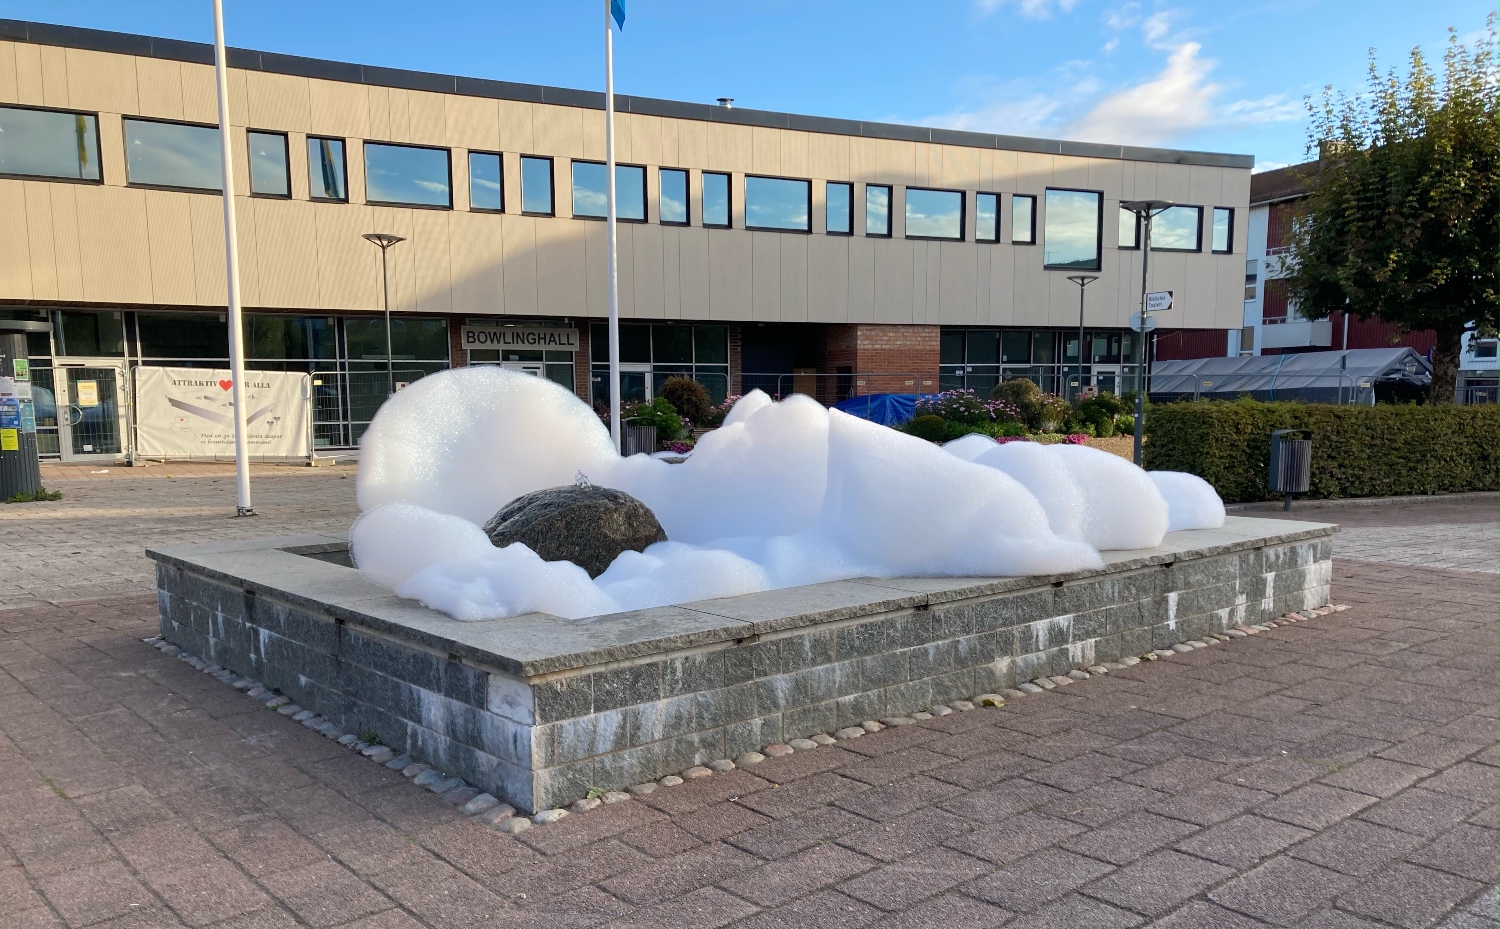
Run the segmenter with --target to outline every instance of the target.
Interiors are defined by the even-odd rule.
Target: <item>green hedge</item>
[[[1146,413],[1144,460],[1146,469],[1186,471],[1207,479],[1227,503],[1275,499],[1267,489],[1270,435],[1277,428],[1307,428],[1314,434],[1310,497],[1325,498],[1415,495],[1497,490],[1497,410],[1494,405],[1470,406],[1381,405],[1361,407],[1241,400],[1185,402],[1151,406]]]

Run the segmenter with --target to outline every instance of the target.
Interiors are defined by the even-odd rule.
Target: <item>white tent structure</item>
[[[1429,360],[1407,346],[1291,354],[1157,361],[1151,373],[1150,396],[1156,402],[1189,399],[1230,399],[1248,397],[1259,400],[1294,400],[1322,403],[1374,405],[1377,386],[1384,392],[1405,389],[1414,393],[1430,385],[1432,370]]]

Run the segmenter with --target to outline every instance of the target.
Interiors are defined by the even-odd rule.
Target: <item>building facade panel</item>
[[[683,336],[657,327],[688,326],[715,360],[692,363],[717,396],[753,383],[811,391],[827,401],[855,392],[927,389],[936,381],[983,390],[1003,376],[1032,375],[1050,389],[1065,389],[1067,331],[1077,360],[1078,288],[1065,278],[1080,271],[1101,277],[1085,294],[1088,346],[1101,390],[1122,388],[1139,353],[1123,327],[1139,302],[1141,251],[1117,247],[1119,201],[1156,196],[1204,206],[1206,228],[1215,205],[1236,210],[1232,251],[1154,254],[1151,288],[1174,290],[1177,305],[1166,325],[1225,330],[1241,326],[1250,159],[1204,153],[1131,150],[757,112],[621,97],[616,125],[618,162],[644,168],[645,221],[619,224],[619,311],[636,338],[680,347]],[[305,332],[304,341],[251,365],[300,365],[327,373],[317,429],[322,445],[354,442],[382,396],[372,378],[383,364],[381,255],[362,235],[385,231],[405,238],[387,253],[390,310],[405,322],[394,353],[407,379],[451,364],[506,362],[570,384],[591,403],[601,401],[593,327],[608,312],[605,226],[574,214],[573,162],[604,159],[603,123],[598,94],[345,65],[235,50],[230,78],[242,286],[248,315],[276,321],[266,332]],[[127,174],[124,120],[134,117],[211,126],[217,119],[211,56],[206,47],[164,42],[153,56],[109,50],[153,47],[139,38],[9,23],[0,46],[0,106],[46,107],[97,117],[99,182],[0,178],[0,313],[57,316],[76,332],[123,330],[117,340],[57,339],[57,364],[81,355],[78,346],[118,345],[128,363],[164,363],[153,341],[176,325],[215,331],[225,303],[221,203],[215,191],[139,186]],[[1098,267],[1046,267],[1048,188],[1099,192]],[[577,352],[468,352],[459,336],[470,322],[577,329]],[[387,175],[365,176],[371,143],[443,151],[449,177],[414,173],[393,197]],[[252,193],[248,130],[285,134],[289,192]],[[469,182],[469,153],[498,154],[502,210],[479,209]],[[790,201],[747,203],[747,175],[807,182],[805,225]],[[662,223],[661,168],[688,172],[688,224]],[[956,239],[917,237],[951,215],[908,187],[960,192]],[[729,174],[728,227],[704,226],[705,175]],[[827,183],[850,184],[851,234],[827,232]],[[638,361],[627,389],[648,393],[681,362]],[[872,187],[888,188],[889,237],[869,233],[867,197]],[[550,210],[534,209],[540,175],[521,169],[526,157],[550,158]],[[220,361],[212,338],[196,336],[170,349],[206,366]],[[1017,243],[1013,194],[1033,197],[1033,241]],[[979,241],[977,197],[995,196],[997,241]],[[216,187],[217,149],[195,153],[196,187]],[[795,231],[746,229],[769,206]],[[1002,363],[991,349],[1002,343],[1026,354]],[[959,337],[957,361],[939,352],[949,334]],[[342,145],[342,174],[322,163]],[[310,143],[328,139],[327,154],[309,160]],[[382,158],[431,158],[385,148]],[[331,181],[341,196],[313,199]]]

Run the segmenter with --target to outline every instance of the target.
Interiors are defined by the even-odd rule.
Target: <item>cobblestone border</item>
[[[722,772],[852,739],[871,733],[983,708],[1002,708],[1008,703],[1149,661],[1156,661],[1258,634],[1279,626],[1302,622],[1349,609],[1348,605],[1331,605],[1286,614],[1260,624],[1236,626],[1220,633],[1135,656],[1022,683],[1015,688],[935,705],[909,716],[890,717],[782,743],[768,744],[758,751],[745,752],[733,759],[720,759],[623,790],[594,791],[566,807],[544,810],[527,817],[492,795],[377,741],[364,741],[359,734],[343,732],[327,718],[299,706],[284,695],[179,648],[157,635],[141,641],[233,687],[271,709],[376,763],[403,774],[417,786],[439,795],[465,815],[510,834],[559,821],[570,815],[621,802]]]

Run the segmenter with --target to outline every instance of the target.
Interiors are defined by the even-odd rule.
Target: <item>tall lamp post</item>
[[[1142,448],[1145,394],[1147,389],[1146,375],[1147,355],[1146,336],[1147,330],[1147,282],[1153,218],[1176,205],[1172,200],[1144,200],[1122,201],[1120,207],[1134,213],[1143,226],[1141,247],[1142,255],[1142,277],[1138,332],[1141,340],[1142,357],[1136,393],[1133,458],[1134,464],[1142,466]]]
[[[389,301],[387,258],[386,253],[389,248],[400,242],[405,241],[403,237],[386,233],[367,233],[362,236],[379,248],[381,256],[382,285],[385,335],[388,376],[388,397],[394,394],[395,387],[392,348],[391,321]]]
[[[1079,274],[1070,276],[1066,279],[1077,284],[1080,288],[1079,325],[1078,386],[1081,394],[1084,390],[1084,291],[1087,285],[1098,279],[1098,275]]]

